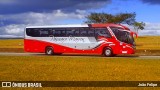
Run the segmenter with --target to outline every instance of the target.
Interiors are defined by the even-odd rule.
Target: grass
[[[44,56],[0,56],[0,67],[1,65],[0,72],[1,70],[0,75],[1,76],[0,80],[21,80],[23,81],[28,80],[35,81],[37,80],[44,81],[65,80],[63,81],[71,80],[82,81],[80,80],[87,81],[106,80],[115,81],[122,81],[135,80],[133,81],[140,80],[160,80],[160,67],[159,69],[160,62],[160,58],[155,58],[155,60],[151,59],[141,58],[142,59],[134,58],[114,58],[94,57],[90,56],[86,57],[77,57],[75,56],[71,57],[65,56],[61,57],[57,56],[48,56],[50,57]]]
[[[23,48],[24,43],[23,45],[23,39],[2,39],[4,40],[0,40],[0,48]]]
[[[137,49],[140,50],[160,50],[160,36],[142,36],[144,37],[139,37],[135,39],[137,45]]]
[[[108,58],[100,57],[84,56],[86,57],[68,56],[0,56],[0,81],[160,81],[160,67],[159,69],[160,62],[160,58],[133,58],[135,57],[130,58],[126,58],[122,57],[118,58]],[[74,88],[70,87],[72,88],[67,87],[69,88],[43,88],[48,90],[52,89],[61,90],[63,89],[68,90],[76,90],[74,89],[83,90],[102,90],[106,89],[113,90],[118,90],[116,89],[122,90],[126,89],[139,90],[143,89],[146,90],[153,89],[157,90],[160,88],[130,88],[124,87],[118,88],[96,88],[92,87],[88,88]]]
[[[24,46],[23,39],[3,39],[1,40],[0,41],[0,52],[24,52],[23,48]]]
[[[136,44],[137,45],[136,48],[137,49],[136,54],[139,55],[160,55],[160,36],[142,36],[144,37],[140,36],[142,37],[135,38]]]

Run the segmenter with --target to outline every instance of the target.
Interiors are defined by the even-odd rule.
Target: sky
[[[23,37],[24,32],[24,28],[27,26],[42,25],[47,25],[68,24],[83,24],[86,20],[86,18],[84,18],[92,12],[101,12],[113,14],[124,13],[131,13],[135,12],[136,14],[136,19],[139,23],[140,22],[142,21],[146,23],[145,29],[139,31],[139,35],[160,35],[160,0],[0,0],[0,38],[5,37]],[[132,27],[129,28],[133,29]]]

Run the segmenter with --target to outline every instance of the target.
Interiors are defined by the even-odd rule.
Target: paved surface
[[[0,53],[0,56],[48,56],[43,53],[7,53],[3,52],[5,53]],[[157,58],[160,59],[160,56],[139,56],[130,55],[126,56],[121,56],[109,57],[106,58],[151,58],[152,60],[152,58],[155,59]],[[77,55],[79,54],[75,55],[71,55],[70,54],[66,55],[55,55],[53,56],[60,57],[90,57],[101,58],[105,58],[107,57],[105,57],[98,55]]]

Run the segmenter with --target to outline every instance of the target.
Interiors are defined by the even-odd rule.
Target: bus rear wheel
[[[46,47],[45,52],[46,55],[53,55],[54,53],[53,48],[51,47]]]
[[[103,54],[105,55],[103,56],[109,57],[113,56],[113,53],[111,48],[105,48]]]

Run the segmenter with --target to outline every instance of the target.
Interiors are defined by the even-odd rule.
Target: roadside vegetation
[[[0,39],[0,52],[24,52],[23,47],[24,49],[24,46],[23,39]]]
[[[95,56],[84,56],[86,57],[78,56],[0,56],[0,81],[160,81],[160,67],[159,69],[160,62],[160,58],[131,58],[122,57],[116,58],[110,58]],[[42,88],[40,89],[49,90],[65,90],[76,90],[74,89],[83,90],[103,90],[107,89],[112,90],[125,90],[123,89],[130,90],[148,90],[152,89],[157,90],[160,88],[147,88],[149,87],[141,88],[132,88],[128,87],[114,88],[108,87],[110,88],[102,87],[89,87],[85,88],[81,87],[62,87],[55,87],[53,88]],[[19,89],[21,90],[23,88],[15,88],[16,90]],[[34,89],[34,90],[37,88],[30,88],[31,90]]]
[[[43,81],[68,81],[72,80],[79,81],[97,81],[95,80],[104,81],[146,81],[150,80],[155,81],[160,81],[160,67],[159,69],[160,62],[160,58],[138,58],[134,57],[128,58],[124,57],[114,58],[110,58],[95,56],[45,56],[41,55],[43,56],[0,56],[0,67],[1,65],[0,72],[0,80],[10,80],[14,81],[18,80],[25,81],[38,81],[36,80]]]
[[[142,37],[135,38],[136,43],[136,47],[137,51],[136,54],[139,55],[160,55],[160,36],[140,36]]]

